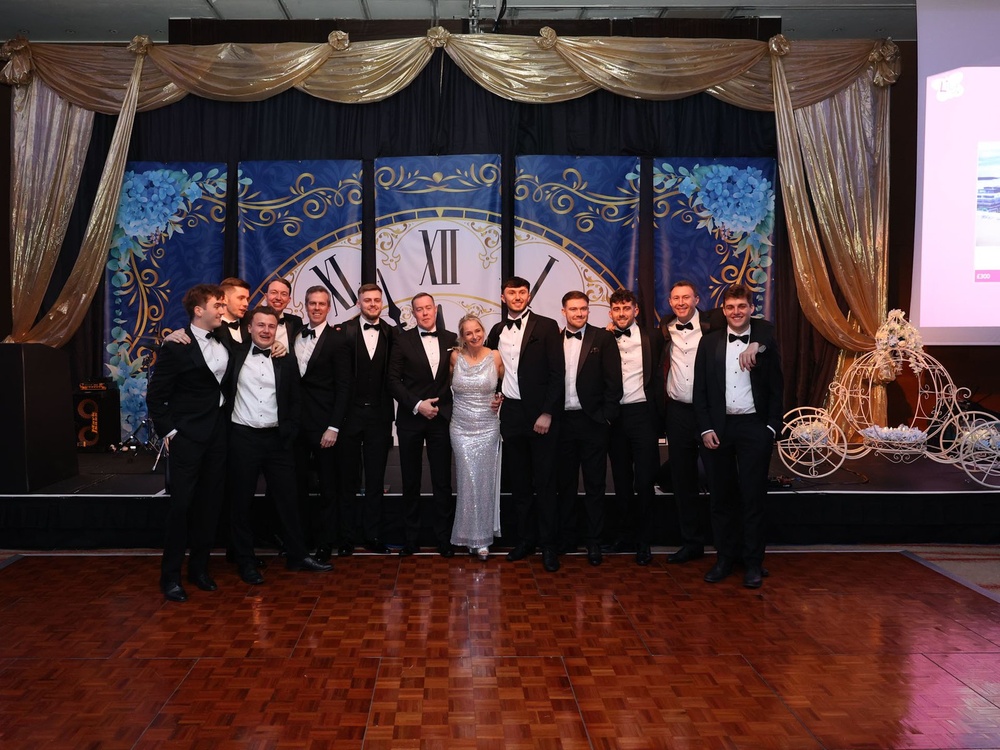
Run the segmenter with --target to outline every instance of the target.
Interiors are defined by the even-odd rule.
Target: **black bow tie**
[[[422,330],[421,332],[420,330],[420,336],[423,337],[437,337],[438,333],[435,331],[426,331]]]
[[[678,323],[674,326],[678,330],[693,330],[693,322],[689,322],[685,323]]]
[[[257,347],[255,344],[252,348],[252,355],[262,355],[267,358],[271,357],[271,349],[264,349]]]
[[[208,331],[204,337],[208,340],[212,340],[221,341],[216,331]]]
[[[379,324],[377,322],[376,324],[364,323],[363,326],[363,330],[376,330],[379,328]]]
[[[283,316],[278,316],[277,321],[278,325],[283,325],[286,321],[286,317],[282,315]]]
[[[234,321],[223,321],[223,323],[231,329],[234,330],[239,329],[241,321],[239,320]]]
[[[316,332],[313,328],[305,327],[301,330],[300,334],[302,338],[316,338]]]
[[[615,328],[614,333],[616,339],[620,339],[623,335],[631,338],[631,329],[629,328],[625,329],[621,329]]]
[[[739,340],[745,344],[749,344],[749,334],[737,335],[729,332],[728,339],[729,343]]]
[[[567,330],[565,334],[566,339],[574,338],[582,341],[582,331],[578,331],[574,333]]]
[[[522,322],[521,318],[517,318],[515,319],[508,319],[505,324],[507,329],[509,330],[516,326],[520,331]]]

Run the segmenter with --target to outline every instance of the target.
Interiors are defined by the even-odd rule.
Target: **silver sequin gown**
[[[500,427],[498,418],[490,408],[497,384],[498,374],[492,354],[476,365],[471,365],[459,353],[452,377],[453,409],[450,427],[450,438],[455,461],[457,484],[456,514],[451,537],[452,544],[473,548],[488,547],[500,533],[499,508]]]

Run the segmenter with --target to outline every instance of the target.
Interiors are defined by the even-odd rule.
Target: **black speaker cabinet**
[[[0,344],[0,370],[4,377],[5,387],[0,390],[0,428],[3,432],[5,449],[0,450],[0,494],[16,494],[34,492],[49,484],[75,476],[78,472],[71,383],[68,355],[63,351],[39,344],[5,344]]]
[[[73,397],[76,448],[82,452],[107,452],[110,446],[119,442],[121,438],[120,398],[118,389],[112,385],[101,384],[82,384],[76,390]]]

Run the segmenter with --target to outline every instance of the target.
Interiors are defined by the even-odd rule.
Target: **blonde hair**
[[[464,339],[462,335],[463,331],[463,325],[469,322],[474,322],[479,325],[485,336],[486,332],[485,327],[478,316],[471,314],[467,314],[460,319],[457,326],[458,334],[458,349],[463,351],[466,347]]]

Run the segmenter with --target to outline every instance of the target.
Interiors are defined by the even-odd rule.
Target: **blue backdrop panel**
[[[753,294],[756,316],[772,318],[773,260],[776,162],[768,158],[740,158],[704,159],[663,157],[653,159],[654,221],[654,257],[657,313],[661,316],[669,314],[669,290],[672,283],[682,279],[694,282],[701,298],[700,307],[707,309],[720,306],[722,292],[732,284],[741,283],[749,287]]]
[[[487,329],[500,319],[501,249],[501,172],[499,155],[468,155],[382,158],[375,161],[375,200],[376,218],[375,263],[378,282],[383,289],[388,306],[387,315],[398,325],[412,327],[410,300],[419,290],[432,294],[439,307],[439,323],[454,331],[463,314],[478,315]]]
[[[532,309],[561,321],[561,297],[568,290],[579,290],[587,293],[593,308],[607,312],[609,295],[618,287],[637,289],[638,230],[639,226],[639,181],[634,158],[593,156],[583,157],[541,155],[518,157],[515,188],[515,273],[533,284]],[[591,322],[603,326],[608,320],[592,311]]]
[[[251,305],[259,303],[269,281],[280,276],[292,283],[292,299],[287,311],[305,318],[305,292],[310,286],[322,285],[331,291],[333,305],[328,319],[333,322],[351,317],[361,276],[362,163],[356,160],[254,161],[240,163],[239,188],[239,275],[251,284]]]
[[[105,359],[109,374],[120,389],[122,438],[134,434],[141,441],[148,436],[141,426],[147,415],[145,400],[148,367],[154,363],[155,349],[164,334],[189,322],[181,302],[187,289],[198,283],[218,283],[223,269],[223,233],[226,211],[227,176],[224,164],[132,162],[126,165],[117,217],[106,270]]]

